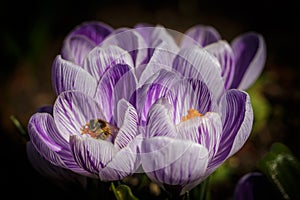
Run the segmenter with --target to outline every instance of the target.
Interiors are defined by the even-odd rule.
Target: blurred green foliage
[[[287,146],[281,143],[276,143],[272,144],[270,151],[258,162],[258,167],[269,179],[278,189],[281,193],[284,199],[290,200],[296,200],[300,199],[299,185],[300,175],[300,162],[293,154]]]

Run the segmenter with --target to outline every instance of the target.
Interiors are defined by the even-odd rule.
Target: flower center
[[[103,120],[99,119],[92,119],[87,123],[80,129],[82,135],[87,134],[91,136],[92,138],[106,140],[111,134],[114,138],[115,137],[118,130],[116,127]]]
[[[196,117],[200,117],[204,115],[200,113],[196,110],[194,109],[190,109],[189,108],[188,113],[187,115],[182,117],[182,122],[183,122]]]

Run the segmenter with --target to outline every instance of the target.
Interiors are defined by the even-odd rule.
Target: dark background
[[[298,8],[294,2],[289,0],[284,1],[280,0],[225,1],[215,0],[209,1],[193,0],[187,1],[155,0],[139,1],[135,0],[111,1],[95,0],[78,2],[69,0],[65,1],[26,1],[22,3],[4,0],[0,8],[1,24],[1,61],[0,130],[0,151],[1,167],[0,188],[1,194],[15,198],[20,195],[39,200],[38,194],[45,194],[50,198],[61,192],[59,188],[42,177],[28,163],[25,150],[26,139],[20,135],[10,119],[10,115],[15,115],[26,128],[29,119],[38,107],[47,104],[52,104],[55,98],[51,83],[51,67],[54,57],[59,54],[63,39],[69,31],[77,25],[88,20],[97,20],[105,22],[115,28],[123,26],[131,27],[140,22],[163,25],[168,28],[183,32],[193,25],[200,24],[212,25],[219,31],[224,39],[231,41],[234,37],[247,31],[255,31],[260,33],[264,36],[267,46],[267,60],[265,68],[259,83],[254,91],[259,93],[267,103],[269,110],[260,128],[255,130],[249,140],[240,152],[229,161],[230,168],[235,170],[227,180],[213,188],[214,199],[228,199],[232,197],[234,185],[240,175],[256,169],[256,163],[268,150],[273,142],[281,142],[287,145],[299,159],[300,155],[299,147],[300,121],[298,111],[300,99],[299,86],[299,47],[300,43],[297,16]],[[256,110],[265,109],[257,106]]]

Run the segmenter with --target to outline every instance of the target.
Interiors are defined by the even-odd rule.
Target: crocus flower
[[[40,155],[53,165],[67,169],[85,176],[98,177],[102,180],[119,180],[135,172],[141,158],[143,168],[147,175],[162,187],[182,194],[196,186],[243,146],[251,131],[253,118],[249,95],[245,92],[234,88],[246,88],[254,81],[260,72],[260,66],[264,61],[264,52],[263,39],[257,41],[256,45],[248,51],[247,39],[241,39],[231,45],[217,37],[211,37],[207,42],[200,45],[199,39],[188,32],[187,37],[192,39],[193,43],[189,44],[184,37],[181,47],[177,45],[174,38],[162,26],[150,27],[139,25],[132,29],[126,28],[113,29],[104,23],[90,22],[76,27],[66,38],[60,55],[56,57],[53,63],[52,80],[57,97],[52,112],[38,112],[31,117],[28,128],[32,145]],[[145,137],[140,148],[141,136]],[[242,68],[241,72],[237,73],[237,68]]]
[[[213,172],[228,158],[234,154],[241,148],[248,138],[252,128],[253,118],[253,113],[249,96],[246,92],[236,89],[225,90],[224,85],[224,80],[221,75],[221,69],[217,58],[202,48],[197,47],[182,49],[179,53],[178,57],[182,58],[187,55],[181,62],[173,62],[180,65],[186,74],[196,72],[193,77],[182,76],[182,73],[162,70],[146,85],[147,89],[141,91],[140,107],[137,109],[140,111],[141,121],[145,120],[145,130],[143,134],[145,138],[142,145],[141,152],[141,159],[143,168],[150,179],[157,183],[163,188],[167,190],[177,191],[178,194],[183,194],[197,185]],[[194,71],[196,69],[191,66],[196,66],[198,70]],[[193,53],[192,55],[185,52]]]
[[[31,144],[41,156],[52,164],[59,167],[64,168],[85,176],[96,178],[100,177],[100,180],[119,180],[133,173],[136,169],[139,162],[136,156],[136,149],[138,144],[137,133],[137,120],[136,109],[125,100],[123,98],[116,102],[115,114],[110,118],[111,114],[105,114],[105,109],[93,98],[79,91],[67,91],[61,93],[57,98],[53,107],[53,114],[46,112],[39,112],[34,114],[30,119],[28,127]]]

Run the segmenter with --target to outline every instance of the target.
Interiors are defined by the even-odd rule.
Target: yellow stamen
[[[195,117],[200,117],[204,115],[200,113],[196,110],[194,109],[190,109],[189,108],[188,113],[187,115],[182,117],[182,122],[186,121]]]

